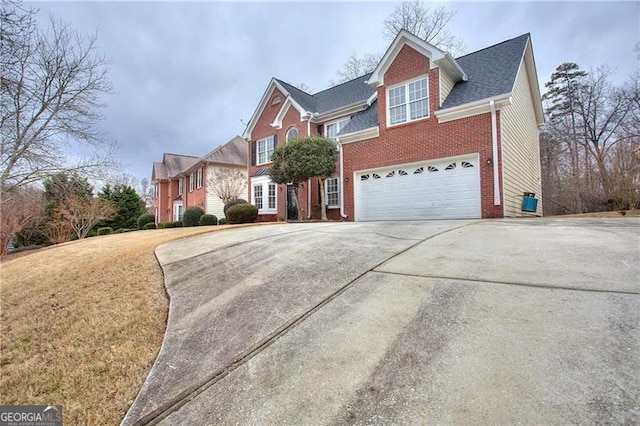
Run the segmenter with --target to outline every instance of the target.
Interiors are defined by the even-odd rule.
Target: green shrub
[[[159,222],[157,228],[160,229],[171,228],[182,227],[183,225],[181,221],[177,221],[173,222]]]
[[[138,229],[145,229],[144,226],[148,223],[155,223],[155,218],[153,214],[144,214],[140,216],[139,216],[137,220],[137,225]]]
[[[186,209],[184,213],[183,220],[183,227],[189,227],[198,226],[200,218],[204,213],[203,209],[199,207],[191,207]]]
[[[227,224],[227,219],[225,218],[220,218],[218,222],[219,225],[223,225]]]
[[[224,215],[227,216],[227,209],[235,205],[242,204],[247,204],[247,201],[242,199],[234,199],[227,202],[224,207],[223,210]]]
[[[98,235],[98,231],[95,229],[91,229],[87,234],[85,237],[86,238],[94,237]]]
[[[237,204],[229,208],[226,213],[227,219],[229,224],[251,223],[255,222],[257,218],[258,213],[258,209],[255,205],[249,204]]]
[[[218,221],[217,217],[215,215],[209,214],[204,214],[200,217],[199,222],[199,226],[217,225]]]
[[[154,222],[150,222],[143,225],[143,230],[156,229],[156,224]]]
[[[125,232],[128,230],[125,228],[119,228],[121,229],[114,230],[113,233],[116,234],[120,234]]]
[[[110,227],[102,227],[97,229],[97,235],[108,235],[113,233],[113,229]]]

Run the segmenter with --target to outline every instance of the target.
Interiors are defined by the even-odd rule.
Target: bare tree
[[[94,226],[100,222],[113,218],[118,212],[118,208],[111,202],[99,197],[93,198],[89,200],[79,197],[69,197],[63,205],[57,207],[58,219],[66,222],[73,231],[78,239],[83,239]]]
[[[147,211],[151,213],[153,212],[153,208],[154,190],[152,186],[150,185],[149,181],[146,177],[141,179],[138,191],[141,198],[144,201]]]
[[[465,49],[463,41],[452,34],[447,28],[456,13],[443,7],[431,8],[425,5],[419,0],[407,1],[405,0],[397,4],[393,12],[384,22],[384,28],[383,32],[386,38],[390,40],[394,39],[400,31],[404,29],[440,49],[448,52],[455,57],[463,53]],[[329,82],[333,86],[351,80],[373,71],[382,57],[383,53],[364,53],[360,55],[353,53],[344,64],[342,68],[336,72],[337,79]]]
[[[353,53],[344,64],[342,69],[341,69],[336,72],[337,79],[330,82],[330,85],[334,86],[341,83],[352,80],[371,72],[375,69],[380,60],[382,55],[373,53],[365,53],[359,56],[357,53]]]
[[[97,129],[97,124],[101,119],[102,95],[110,92],[111,87],[106,77],[107,61],[96,54],[96,36],[83,37],[61,22],[52,18],[48,31],[38,28],[34,17],[37,11],[31,8],[24,9],[20,2],[3,2],[2,13],[2,45],[1,56],[2,72],[0,80],[2,109],[0,119],[1,144],[0,149],[0,187],[6,190],[36,182],[61,171],[71,171],[96,172],[109,165],[114,153],[115,146],[103,140]],[[70,146],[77,143],[91,146],[96,153],[93,157],[70,162]]]
[[[207,182],[209,186],[213,191],[225,204],[229,201],[240,197],[247,185],[247,177],[240,170],[229,168],[216,168],[212,174],[208,177]]]
[[[16,188],[11,191],[2,193],[2,203],[0,203],[0,254],[6,254],[10,244],[13,239],[18,233],[31,224],[42,219],[44,215],[44,200],[42,191],[31,187],[23,187],[21,188]]]
[[[411,1],[403,1],[397,5],[394,11],[384,22],[384,34],[387,39],[391,40],[395,38],[399,31],[405,30],[426,41],[436,47],[449,53],[455,57],[464,52],[464,43],[450,32],[447,27],[455,15],[455,11],[449,10],[442,6],[431,8],[422,3],[420,0],[415,0]]]

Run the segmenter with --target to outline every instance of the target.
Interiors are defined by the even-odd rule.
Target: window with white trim
[[[156,199],[159,198],[160,188],[159,190],[159,185],[157,182],[154,186],[154,196]]]
[[[259,177],[255,178],[252,178],[252,202],[258,209],[259,213],[276,213],[277,209],[277,185],[271,181],[268,177]]]
[[[181,176],[178,181],[178,195],[181,195],[183,192],[183,179]]]
[[[258,140],[256,144],[257,156],[257,164],[264,164],[270,162],[273,151],[275,147],[275,139],[274,135],[269,137]]]
[[[199,168],[197,172],[197,181],[196,185],[198,189],[203,187],[203,168]]]
[[[421,119],[429,116],[428,91],[428,81],[426,76],[395,87],[387,88],[387,121],[388,125],[394,125]]]
[[[325,200],[328,208],[335,208],[339,207],[340,193],[339,180],[336,176],[332,178],[327,178],[325,181],[325,192],[326,198]]]
[[[175,205],[174,206],[174,221],[182,221],[183,217],[183,205],[181,204],[177,204]]]
[[[335,139],[337,135],[346,125],[350,119],[346,118],[347,119],[342,119],[332,122],[325,124],[325,134],[324,136],[331,139]]]
[[[193,192],[195,188],[195,184],[194,173],[191,173],[189,177],[189,192]]]
[[[297,138],[298,136],[298,132],[296,128],[295,127],[291,127],[293,128],[289,129],[286,135],[286,140],[287,142],[291,139]]]

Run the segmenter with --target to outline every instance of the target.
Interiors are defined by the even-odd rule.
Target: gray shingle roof
[[[370,107],[365,110],[360,112],[354,116],[352,118],[341,130],[338,134],[339,136],[375,127],[378,125],[378,110],[377,101],[374,101]]]
[[[169,178],[179,175],[183,170],[197,163],[201,159],[198,157],[165,153],[163,156],[163,163],[166,168],[166,176]]]
[[[247,165],[247,159],[248,145],[247,141],[239,136],[236,136],[225,144],[216,148],[209,153],[205,155],[202,159],[208,162],[225,164],[240,165]]]
[[[468,76],[468,81],[461,81],[456,84],[447,97],[441,108],[445,109],[511,92],[525,49],[527,41],[530,36],[528,33],[523,35],[466,55],[455,59]]]
[[[352,80],[324,90],[312,95],[305,92],[281,80],[276,79],[290,94],[292,98],[306,110],[315,113],[323,113],[327,112],[356,103],[366,101],[369,97],[375,93],[375,89],[373,89],[365,83],[370,74],[368,74]]]

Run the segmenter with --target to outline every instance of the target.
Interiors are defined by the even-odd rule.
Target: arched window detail
[[[276,105],[280,103],[281,102],[281,98],[279,96],[275,96],[272,100],[271,105]]]
[[[291,139],[299,137],[298,136],[298,132],[296,128],[294,126],[287,131],[286,138],[287,143],[290,139]]]

